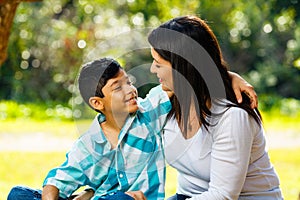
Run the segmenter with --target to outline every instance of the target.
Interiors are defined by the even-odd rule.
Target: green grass
[[[16,185],[25,185],[34,188],[41,188],[42,183],[49,169],[50,169],[62,163],[65,159],[65,152],[49,152],[45,153],[31,152],[21,153],[23,152],[0,152],[0,194],[1,199],[5,199],[10,189]],[[299,169],[300,163],[300,159],[299,155],[300,149],[277,149],[273,150],[270,150],[270,157],[280,178],[282,190],[286,200],[296,200],[300,191],[300,173]],[[177,178],[176,171],[170,167],[168,167],[167,172],[166,195],[169,196],[175,193],[176,191]]]
[[[292,130],[294,132],[299,133],[300,131],[300,112],[296,115],[289,116],[278,111],[276,112],[270,112],[268,113],[264,112],[260,113],[262,114],[264,127],[267,131],[275,132]]]
[[[269,153],[272,162],[279,176],[281,183],[281,188],[283,192],[285,199],[286,200],[297,200],[300,193],[300,169],[299,171],[300,163],[300,148],[296,148],[294,149],[278,149],[270,150]]]
[[[47,153],[29,152],[21,153],[23,152],[0,152],[0,189],[0,199],[6,199],[9,191],[13,186],[18,185],[25,185],[34,188],[40,188],[47,173],[50,169],[62,163],[65,159],[64,152]]]
[[[75,140],[81,134],[89,127],[92,121],[91,120],[71,121],[46,120],[42,120],[18,119],[11,119],[5,120],[0,121],[1,125],[0,134],[0,140],[2,135],[7,134],[12,135],[16,137],[27,134],[42,133],[47,134],[51,137],[67,138]]]

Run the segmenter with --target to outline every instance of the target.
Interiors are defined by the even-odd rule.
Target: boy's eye
[[[136,79],[133,75],[129,74],[128,75],[128,80],[126,81],[129,81],[132,86],[136,81]]]

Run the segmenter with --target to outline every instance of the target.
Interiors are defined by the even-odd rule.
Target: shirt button
[[[119,175],[120,178],[123,178],[123,174],[121,172]]]

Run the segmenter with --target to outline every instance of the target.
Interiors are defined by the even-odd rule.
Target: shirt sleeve
[[[60,197],[65,198],[69,197],[70,195],[80,187],[84,185],[87,185],[89,181],[87,175],[86,177],[84,169],[89,167],[83,163],[89,163],[87,159],[90,159],[90,154],[88,150],[85,146],[83,142],[79,139],[73,146],[66,156],[66,161],[60,166],[49,171],[47,176],[44,181],[43,186],[48,185],[52,185],[58,188]],[[89,164],[92,164],[91,160]]]
[[[140,110],[148,124],[155,128],[155,127],[160,131],[163,127],[166,121],[167,115],[170,111],[172,107],[170,100],[166,92],[162,90],[162,87],[163,86],[159,85],[151,89],[144,99],[139,98],[139,104]]]
[[[213,134],[213,143],[211,155],[211,162],[210,181],[208,190],[199,195],[193,196],[190,200],[206,200],[208,199],[213,200],[238,199],[240,193],[244,184],[249,164],[254,133],[258,129],[258,125],[253,118],[249,116],[247,112],[238,108],[231,108],[225,112],[225,113],[218,123],[217,127],[209,134]]]

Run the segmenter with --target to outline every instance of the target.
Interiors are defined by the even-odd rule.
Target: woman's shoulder
[[[213,122],[218,128],[226,126],[241,128],[249,127],[249,128],[258,130],[256,129],[260,127],[260,126],[248,112],[242,108],[238,107],[238,106],[226,100],[225,101],[219,102],[218,103],[213,105],[214,107],[212,110],[212,114]]]
[[[250,115],[247,112],[247,111],[239,107],[233,106],[229,106],[227,110],[225,111],[224,115],[227,116],[231,116],[231,118],[243,119],[247,119],[248,120]]]
[[[248,118],[249,116],[249,115],[246,110],[243,109],[239,107],[235,104],[225,99],[218,99],[220,100],[215,100],[212,102],[212,106],[211,111],[213,116],[219,116],[223,118],[229,118],[227,117],[233,118],[237,117],[240,118],[240,117],[244,118]]]

